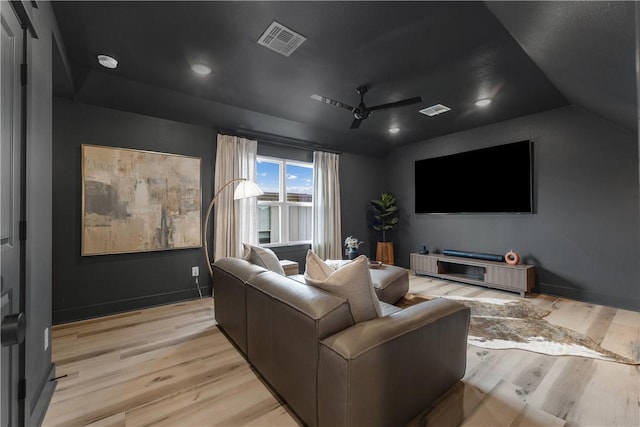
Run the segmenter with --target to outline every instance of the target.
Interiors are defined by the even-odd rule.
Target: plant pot
[[[351,260],[352,260],[358,257],[359,256],[359,252],[357,248],[349,248],[348,253],[348,259]]]
[[[394,263],[394,259],[393,242],[377,242],[376,259],[384,264],[393,265]]]

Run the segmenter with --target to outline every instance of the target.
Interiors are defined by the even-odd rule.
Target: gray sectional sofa
[[[469,309],[458,303],[444,299],[436,299],[403,309],[381,302],[384,317],[354,324],[346,299],[273,272],[239,258],[223,258],[214,263],[215,316],[219,326],[234,343],[252,365],[304,423],[311,426],[398,426],[406,424],[461,378],[465,373]]]

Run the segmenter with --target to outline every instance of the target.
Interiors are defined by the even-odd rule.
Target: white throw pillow
[[[252,245],[247,243],[243,243],[244,247],[244,259],[254,264],[258,265],[282,275],[285,276],[284,270],[278,258],[273,251],[267,248]]]
[[[381,306],[372,285],[367,258],[363,255],[358,257],[350,263],[336,270],[327,265],[323,260],[312,251],[308,251],[306,259],[305,280],[307,284],[318,287],[333,294],[342,296],[348,300],[351,313],[355,323],[371,320],[382,316]]]

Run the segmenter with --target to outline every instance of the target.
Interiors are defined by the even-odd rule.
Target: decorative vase
[[[350,247],[348,251],[348,259],[351,260],[355,259],[359,254],[358,249],[354,247]]]
[[[505,254],[505,260],[507,264],[513,265],[517,265],[520,261],[520,256],[513,250],[511,250]]]

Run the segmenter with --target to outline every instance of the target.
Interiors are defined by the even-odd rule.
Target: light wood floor
[[[297,426],[296,421],[262,383],[244,359],[215,326],[212,299],[208,298],[53,327],[53,357],[60,379],[44,422],[44,426],[241,426]],[[640,367],[569,356],[556,357],[518,350],[489,350],[468,346],[467,372],[463,380],[438,401],[431,410],[417,417],[412,424],[435,426],[522,426],[526,425],[607,426],[640,426]],[[589,335],[607,349],[640,361],[640,313],[545,296],[528,297],[531,303],[553,311],[546,320]],[[454,295],[500,298],[518,298],[515,294],[428,278],[411,276],[410,292],[425,295]]]

